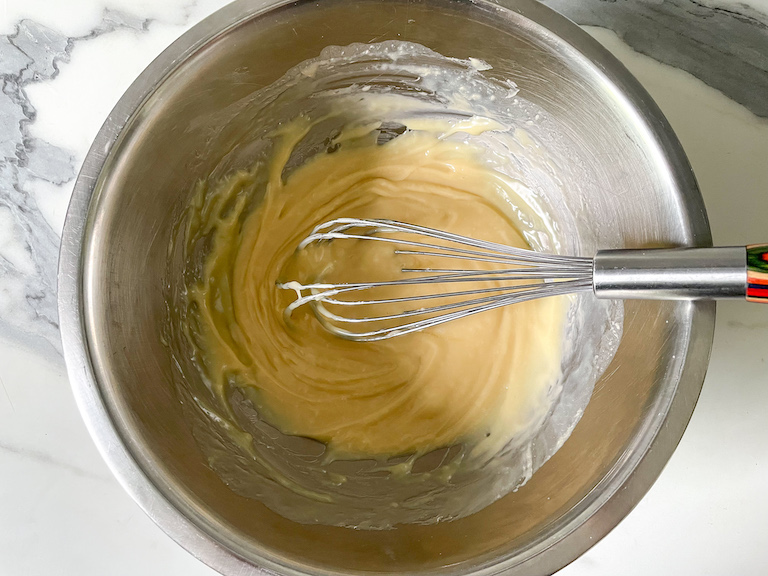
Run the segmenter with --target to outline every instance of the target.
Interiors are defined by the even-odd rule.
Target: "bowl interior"
[[[164,288],[170,234],[199,177],[209,174],[220,159],[207,146],[231,116],[238,100],[281,77],[285,71],[329,45],[401,39],[419,43],[447,56],[480,58],[493,66],[493,75],[515,81],[523,97],[546,109],[581,146],[582,153],[562,161],[579,163],[602,184],[578,201],[577,218],[596,223],[599,247],[708,243],[708,229],[693,180],[674,167],[655,131],[611,79],[575,47],[560,38],[574,26],[555,16],[547,29],[533,21],[542,11],[529,2],[510,2],[511,11],[493,4],[432,0],[424,1],[324,0],[320,9],[315,2],[290,3],[270,10],[239,4],[250,16],[196,46],[187,59],[158,83],[127,123],[106,159],[90,205],[83,258],[85,324],[91,358],[103,397],[127,447],[147,476],[187,518],[236,554],[255,563],[298,572],[421,572],[462,573],[501,561],[513,571],[585,521],[616,489],[642,458],[670,410],[688,354],[692,325],[702,305],[686,303],[627,302],[623,338],[615,359],[597,385],[591,403],[570,439],[527,485],[471,517],[448,523],[426,526],[402,526],[390,531],[363,531],[292,523],[253,501],[236,495],[211,471],[197,445],[173,387],[173,368],[161,334],[165,311]],[[706,362],[707,347],[698,353],[700,362]],[[566,564],[582,550],[557,561]]]

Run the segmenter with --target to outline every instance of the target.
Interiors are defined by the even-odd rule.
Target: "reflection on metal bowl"
[[[124,95],[97,137],[79,176],[65,226],[60,265],[60,318],[68,369],[80,409],[100,450],[120,482],[163,529],[197,557],[225,574],[261,574],[261,568],[287,574],[349,574],[358,572],[469,574],[480,573],[549,574],[576,558],[619,522],[650,487],[681,437],[701,388],[712,339],[715,304],[704,302],[627,302],[622,341],[568,442],[521,488],[467,518],[433,525],[399,525],[393,530],[371,531],[295,523],[229,489],[213,471],[197,444],[173,383],[174,367],[162,342],[166,292],[159,282],[165,277],[172,227],[186,208],[197,179],[212,172],[221,159],[207,145],[238,109],[232,104],[277,80],[296,64],[316,56],[327,46],[387,40],[413,41],[448,57],[483,59],[498,79],[514,81],[524,98],[542,108],[580,147],[580,152],[557,159],[593,176],[600,185],[585,187],[572,210],[577,221],[596,224],[596,233],[583,249],[654,245],[710,245],[710,234],[702,202],[681,147],[651,99],[619,63],[576,26],[532,0],[491,2],[338,0],[287,3],[241,0],[224,8],[188,32],[154,61]]]

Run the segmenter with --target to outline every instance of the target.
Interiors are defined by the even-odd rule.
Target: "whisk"
[[[356,341],[376,341],[407,334],[504,306],[544,297],[591,291],[599,299],[654,299],[661,300],[745,298],[750,301],[768,303],[768,244],[737,247],[599,250],[593,258],[540,253],[458,235],[443,231],[398,221],[378,219],[337,218],[319,225],[297,247],[302,250],[315,243],[351,241],[383,242],[391,245],[395,254],[429,259],[436,267],[401,268],[401,277],[383,281],[336,283],[290,281],[277,284],[281,288],[295,291],[298,297],[284,310],[287,319],[301,306],[311,306],[323,327],[335,336]],[[444,291],[409,293],[409,289],[425,285],[456,285]],[[375,296],[377,289],[399,287],[405,294],[384,298]],[[498,267],[488,269],[461,268],[461,262],[480,262]]]

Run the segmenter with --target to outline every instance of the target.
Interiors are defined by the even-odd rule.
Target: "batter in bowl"
[[[176,245],[185,261],[185,282],[171,308],[169,343],[182,373],[190,361],[198,376],[186,372],[177,385],[182,401],[201,423],[193,431],[211,466],[231,488],[297,521],[381,529],[403,522],[429,523],[469,515],[523,484],[563,442],[579,418],[600,367],[592,365],[602,333],[582,335],[578,350],[567,337],[581,322],[577,296],[542,299],[504,307],[394,339],[367,343],[345,341],[326,332],[307,306],[288,317],[283,313],[296,294],[278,287],[283,281],[369,281],[397,277],[404,262],[388,247],[369,242],[330,243],[297,252],[297,246],[317,224],[339,217],[380,218],[398,220],[517,247],[557,251],[568,220],[555,220],[545,198],[532,187],[559,186],[542,151],[514,115],[532,115],[529,109],[516,110],[516,87],[484,78],[482,61],[448,59],[411,43],[390,42],[329,49],[317,59],[301,65],[244,105],[241,124],[221,130],[253,141],[230,149],[219,172],[202,179],[179,226]],[[248,169],[227,170],[227,164],[245,156],[253,158]],[[576,378],[566,406],[558,404],[567,378]]]
[[[237,199],[242,188],[253,184],[254,174],[242,173],[222,183],[209,198],[223,208],[232,205],[222,218],[213,219],[213,246],[206,260],[203,281],[190,289],[190,298],[200,310],[205,346],[200,350],[218,393],[223,396],[227,380],[236,374],[237,385],[253,388],[258,410],[284,433],[318,439],[340,456],[377,457],[426,452],[462,441],[496,451],[521,432],[540,424],[549,409],[548,392],[559,376],[565,306],[555,297],[494,310],[430,330],[383,342],[355,343],[332,336],[321,327],[309,309],[297,311],[287,323],[283,312],[294,296],[276,286],[277,282],[321,274],[319,282],[331,276],[345,280],[396,278],[401,265],[390,246],[360,242],[296,253],[296,245],[319,223],[341,216],[387,218],[415,223],[519,247],[529,247],[504,211],[504,200],[514,193],[505,179],[480,160],[482,152],[462,140],[441,140],[442,133],[411,131],[378,145],[376,128],[355,138],[343,131],[329,146],[335,151],[314,156],[282,182],[283,161],[305,133],[307,121],[300,118],[282,129],[274,166],[256,168],[271,174],[263,202],[241,221]]]

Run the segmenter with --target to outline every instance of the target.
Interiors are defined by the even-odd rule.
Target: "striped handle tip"
[[[768,303],[768,244],[755,245],[747,246],[747,287],[746,300],[753,302]]]

